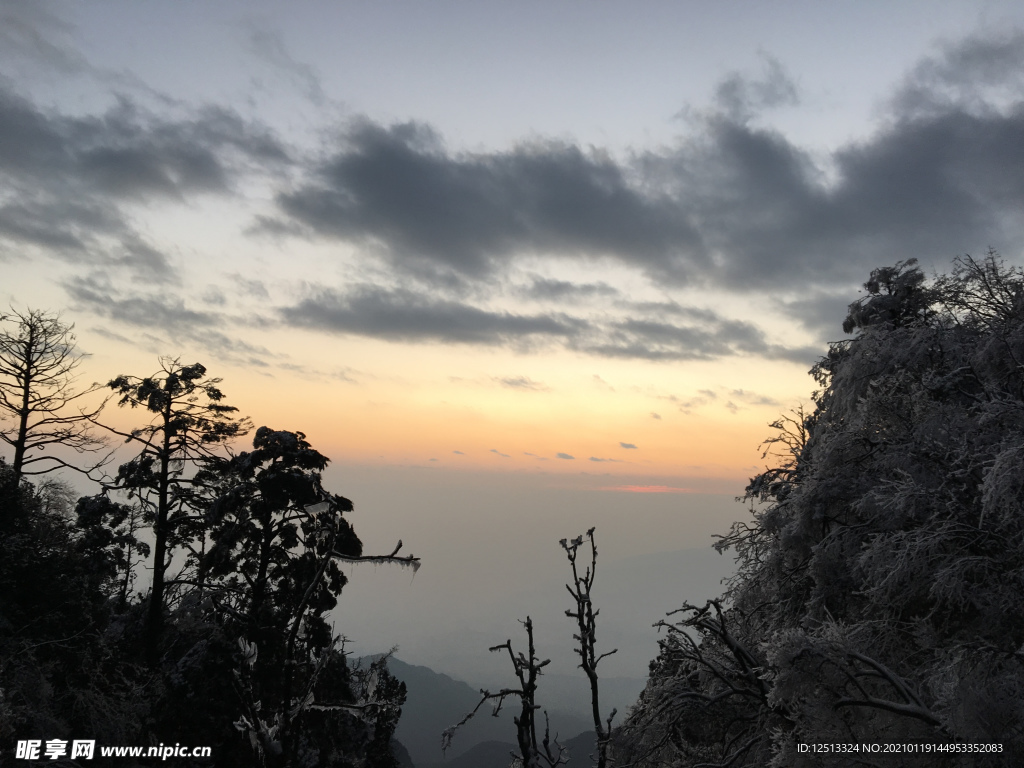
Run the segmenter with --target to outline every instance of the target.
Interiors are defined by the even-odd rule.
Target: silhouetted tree
[[[508,652],[520,687],[502,689],[494,693],[481,689],[481,699],[477,706],[458,723],[442,733],[442,748],[447,749],[458,729],[472,718],[485,703],[492,702],[492,716],[498,716],[506,698],[519,698],[522,712],[514,718],[520,755],[518,759],[523,768],[553,767],[567,763],[569,759],[561,745],[551,738],[545,710],[545,726],[541,737],[536,715],[541,706],[536,703],[538,680],[550,660],[541,661],[535,651],[532,620],[528,617],[523,624],[527,634],[528,654],[515,654],[510,640],[488,649],[493,652],[504,650]],[[591,594],[596,576],[597,552],[593,527],[587,533],[572,540],[563,539],[558,542],[566,553],[572,573],[572,584],[565,585],[574,602],[574,609],[565,610],[565,615],[575,620],[578,634],[573,636],[578,645],[573,650],[580,658],[580,667],[587,676],[590,689],[590,707],[595,728],[598,767],[604,768],[610,763],[611,725],[616,713],[615,709],[602,721],[597,666],[602,659],[615,653],[617,649],[601,654],[596,652],[596,629],[599,610],[594,608]],[[581,572],[577,559],[585,540],[589,543],[590,559]]]
[[[147,378],[120,376],[109,383],[121,405],[146,409],[150,423],[130,431],[104,427],[142,449],[99,494],[75,500],[69,485],[50,477],[34,485],[0,458],[0,753],[6,754],[16,738],[66,738],[86,734],[104,744],[172,743],[186,734],[197,743],[216,745],[218,766],[244,768],[257,763],[283,768],[397,768],[391,745],[406,691],[381,660],[352,670],[327,618],[346,580],[338,561],[420,565],[416,556],[400,556],[401,542],[389,556],[367,556],[345,516],[352,502],[323,488],[321,474],[328,461],[298,433],[259,429],[251,452],[222,456],[217,449],[249,428],[202,367],[164,358],[157,373]],[[145,522],[153,527],[153,584],[147,604],[131,600],[135,567],[151,552],[140,533]],[[141,644],[149,665],[133,662]],[[128,504],[115,502],[112,492],[127,493]],[[96,412],[79,414],[96,423]],[[173,558],[182,569],[169,573]]]
[[[133,743],[145,717],[146,702],[136,669],[112,648],[109,639],[111,615],[105,585],[111,573],[109,563],[83,542],[70,523],[70,509],[41,494],[31,483],[23,479],[12,498],[12,469],[0,458],[0,504],[16,504],[21,512],[13,516],[0,539],[0,755],[13,755],[14,739],[65,738],[84,733],[107,743]]]
[[[528,617],[522,623],[526,631],[528,644],[527,654],[514,652],[510,638],[503,644],[489,648],[491,652],[507,651],[519,684],[519,688],[505,688],[493,693],[485,689],[481,691],[481,699],[473,710],[458,723],[445,730],[442,735],[442,749],[446,750],[450,745],[458,729],[472,718],[485,703],[492,703],[492,716],[498,717],[507,698],[519,699],[521,713],[513,718],[522,768],[551,768],[568,763],[568,758],[557,741],[551,739],[546,710],[543,736],[539,735],[539,727],[536,714],[542,708],[536,701],[538,681],[543,669],[550,663],[550,659],[540,660],[535,651],[532,620]]]
[[[338,765],[370,748],[382,768],[387,764],[388,748],[405,694],[404,687],[388,675],[384,663],[371,667],[364,676],[350,674],[326,615],[333,608],[346,581],[337,561],[391,562],[416,567],[419,559],[409,556],[363,557],[361,543],[344,515],[354,507],[348,499],[324,490],[321,475],[329,460],[310,446],[302,433],[258,428],[251,451],[208,465],[197,478],[218,490],[206,514],[213,543],[206,556],[204,594],[211,601],[225,634],[237,642],[239,657],[232,685],[243,710],[235,725],[246,734],[257,754],[271,765],[289,766],[303,764],[301,755],[316,755],[317,765]]]
[[[160,359],[160,370],[146,378],[123,375],[111,380],[107,386],[119,397],[118,405],[146,410],[152,416],[149,423],[130,432],[107,428],[142,448],[139,455],[119,468],[115,484],[144,506],[153,529],[152,583],[147,611],[146,634],[146,654],[151,663],[156,663],[166,597],[166,574],[175,548],[188,547],[198,538],[205,543],[205,531],[200,509],[204,502],[194,480],[196,467],[214,456],[213,448],[248,432],[249,420],[236,416],[238,409],[223,402],[224,396],[219,387],[221,380],[208,378],[202,364],[183,365],[179,360],[165,357]]]
[[[575,609],[566,610],[566,615],[576,621],[578,634],[573,636],[579,645],[573,650],[580,658],[580,667],[587,676],[591,695],[590,707],[597,740],[597,768],[604,768],[608,765],[611,730],[611,725],[617,710],[612,710],[606,720],[602,720],[597,669],[600,660],[616,653],[617,649],[600,654],[596,652],[596,629],[599,610],[594,608],[591,594],[596,575],[597,548],[594,538],[594,528],[590,528],[585,535],[590,547],[590,561],[581,572],[577,562],[578,551],[584,545],[584,536],[579,536],[571,541],[563,539],[559,542],[566,553],[572,570],[573,584],[565,586],[575,603]]]
[[[149,544],[139,539],[139,534],[144,526],[141,511],[137,504],[126,505],[112,501],[107,495],[99,495],[79,498],[75,510],[77,517],[76,525],[81,531],[76,547],[107,567],[107,590],[115,599],[120,610],[127,606],[129,594],[135,582],[136,567],[142,559],[148,557],[150,550]]]
[[[53,447],[63,446],[82,454],[100,452],[107,444],[92,432],[90,420],[97,416],[102,407],[74,410],[82,398],[96,391],[98,385],[79,390],[75,388],[76,373],[83,357],[77,350],[72,326],[64,324],[58,315],[30,309],[24,313],[13,311],[0,316],[0,413],[6,425],[0,430],[0,439],[13,449],[10,477],[18,484],[23,477],[43,474],[64,467],[87,473],[103,465],[105,456],[82,469],[52,452]]]

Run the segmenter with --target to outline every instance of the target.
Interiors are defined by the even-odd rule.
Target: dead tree
[[[517,741],[523,768],[551,768],[568,763],[563,747],[550,737],[550,730],[546,710],[543,736],[538,744],[538,727],[536,714],[540,707],[536,702],[536,692],[541,671],[551,660],[540,661],[535,652],[532,621],[528,616],[523,623],[526,630],[528,641],[528,654],[515,653],[510,640],[488,649],[493,652],[507,651],[519,683],[519,688],[505,688],[493,693],[487,690],[481,690],[481,699],[474,709],[458,723],[445,730],[442,735],[442,750],[446,750],[450,745],[457,729],[470,720],[486,702],[493,702],[492,716],[497,717],[506,699],[511,697],[520,699],[521,709],[520,714],[512,719],[517,729]]]
[[[590,562],[581,574],[577,561],[580,547],[584,545],[584,536],[579,536],[571,541],[562,538],[559,543],[566,552],[572,570],[573,584],[565,586],[575,602],[575,610],[566,610],[565,614],[576,621],[578,633],[573,636],[578,644],[574,651],[580,658],[580,665],[589,680],[591,696],[591,711],[597,738],[597,768],[606,768],[611,734],[611,724],[617,710],[612,710],[606,720],[602,721],[599,699],[599,683],[597,667],[601,660],[617,652],[617,648],[599,655],[596,650],[596,621],[600,611],[594,609],[591,595],[596,573],[597,550],[594,538],[594,527],[585,534],[591,550]]]
[[[99,384],[80,389],[75,386],[76,374],[83,356],[77,349],[73,326],[64,324],[58,315],[30,309],[23,313],[12,310],[9,314],[0,315],[0,322],[9,323],[14,327],[0,327],[0,417],[8,421],[0,431],[0,439],[13,449],[12,467],[14,483],[19,483],[23,476],[41,475],[64,467],[88,474],[105,464],[109,455],[99,456],[85,467],[79,467],[52,453],[52,448],[62,446],[81,454],[100,454],[107,445],[105,440],[93,434],[90,421],[99,414],[102,404],[91,411],[78,408],[81,399],[99,390]]]

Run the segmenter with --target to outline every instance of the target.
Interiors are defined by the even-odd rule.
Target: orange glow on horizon
[[[606,491],[633,493],[676,493],[680,494],[697,493],[696,489],[680,487],[675,487],[660,485],[621,485],[619,486],[610,486],[599,488],[599,490]]]

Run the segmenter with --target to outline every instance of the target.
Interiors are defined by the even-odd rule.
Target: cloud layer
[[[1024,179],[1016,170],[1024,159],[1024,113],[1020,102],[1024,44],[1018,35],[998,41],[969,39],[911,71],[891,103],[889,116],[873,135],[838,148],[826,162],[753,119],[763,107],[796,99],[795,88],[774,61],[760,80],[733,75],[719,86],[717,107],[691,117],[691,135],[672,148],[639,151],[620,161],[603,152],[553,140],[536,140],[501,152],[451,153],[431,127],[415,123],[381,125],[365,119],[353,123],[296,187],[278,194],[278,211],[263,226],[374,248],[398,271],[478,280],[506,270],[517,257],[537,255],[573,260],[610,257],[657,280],[743,290],[789,287],[795,282],[819,288],[859,278],[882,259],[898,259],[910,253],[952,255],[986,241],[1016,241],[1023,233],[1017,212],[1024,201]],[[551,281],[537,281],[533,291],[553,297],[598,290],[599,283],[577,288]],[[985,101],[972,86],[980,83],[1002,92],[1003,99]]]
[[[23,60],[125,86],[106,108],[77,114],[41,106],[0,77],[0,256],[47,255],[84,271],[65,285],[72,300],[122,327],[180,329],[212,347],[229,345],[224,297],[260,304],[259,322],[395,342],[562,349],[607,358],[696,361],[740,355],[807,362],[821,350],[770,336],[759,323],[693,299],[698,290],[776,296],[774,310],[821,339],[835,335],[850,289],[875,266],[913,256],[940,260],[990,244],[1012,250],[1024,240],[1024,35],[1015,33],[949,42],[909,71],[895,89],[874,132],[836,148],[828,155],[799,145],[764,121],[765,110],[799,103],[800,91],[779,63],[766,56],[760,75],[729,74],[719,85],[710,107],[686,111],[685,134],[671,146],[636,148],[624,157],[567,140],[538,137],[507,148],[454,152],[429,124],[353,117],[321,133],[318,146],[294,146],[257,119],[230,108],[126,95],[134,86],[96,69],[70,47],[61,23],[44,13],[5,11],[12,18],[0,37]],[[247,205],[243,187],[256,182],[264,186],[244,237],[309,240],[337,251],[338,276],[272,294],[249,275],[199,295],[183,290],[183,266],[169,243],[151,236],[145,217],[211,197]],[[275,36],[252,28],[249,42],[299,82],[314,102],[326,100],[314,70],[295,59]],[[609,265],[665,296],[662,301],[640,300],[600,269]],[[534,389],[526,378],[502,386]],[[154,290],[127,289],[144,282]]]

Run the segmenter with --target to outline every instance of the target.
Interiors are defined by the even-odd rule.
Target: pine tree
[[[182,365],[179,359],[161,358],[159,372],[144,378],[122,375],[109,382],[108,387],[117,394],[119,406],[142,409],[152,414],[149,423],[126,433],[107,427],[131,443],[142,445],[138,456],[120,467],[117,476],[117,487],[139,501],[145,508],[153,528],[152,582],[147,610],[145,651],[151,665],[158,661],[166,598],[166,575],[174,550],[182,547],[196,550],[194,543],[199,538],[201,551],[206,536],[200,509],[205,502],[195,482],[196,468],[215,457],[214,448],[246,433],[250,426],[248,420],[236,416],[238,409],[224,403],[219,379],[209,379],[202,364]]]

